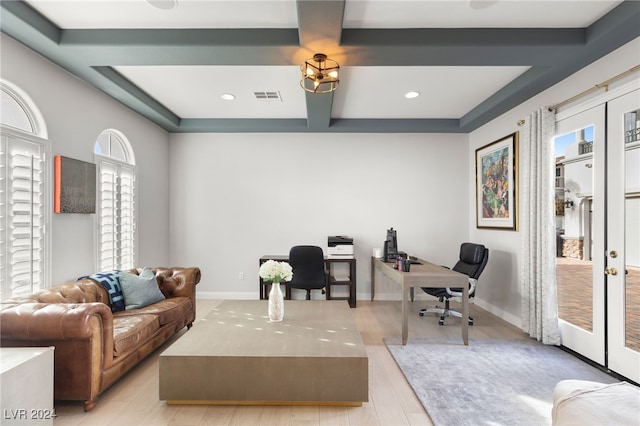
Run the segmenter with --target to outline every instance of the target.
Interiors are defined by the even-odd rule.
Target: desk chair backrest
[[[458,272],[463,273],[473,279],[477,280],[487,264],[488,260],[489,249],[484,246],[485,245],[470,243],[462,243],[460,249],[459,259],[452,269]]]
[[[303,289],[307,289],[307,296],[309,296],[309,290],[314,289],[324,289],[326,286],[326,277],[323,251],[321,247],[305,245],[291,247],[289,255],[289,262],[293,270],[293,279],[288,283],[291,288]]]
[[[476,287],[477,280],[487,264],[489,255],[489,249],[480,244],[468,243],[462,243],[460,247],[459,259],[452,269],[453,270],[464,274],[469,277],[469,297],[474,296]],[[438,298],[440,302],[446,301],[445,307],[425,308],[420,310],[419,315],[422,316],[427,313],[437,313],[440,315],[439,324],[444,326],[445,317],[452,315],[459,317],[462,316],[460,312],[450,308],[449,298],[454,297],[463,297],[463,288],[422,288],[422,290],[429,294]],[[469,325],[473,325],[473,318],[469,317],[468,320]]]

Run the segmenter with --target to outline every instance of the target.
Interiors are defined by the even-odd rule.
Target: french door
[[[557,231],[556,272],[558,291],[558,308],[563,345],[598,363],[634,381],[640,381],[640,141],[637,127],[640,122],[640,93],[636,90],[559,121],[556,127],[556,227]]]
[[[607,282],[608,368],[640,383],[640,90],[628,94],[609,102],[607,118],[608,138],[607,160],[608,164],[607,201],[610,206],[607,215],[607,227],[606,276]]]

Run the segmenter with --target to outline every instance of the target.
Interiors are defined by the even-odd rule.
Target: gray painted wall
[[[326,249],[328,235],[346,235],[355,239],[359,298],[368,298],[370,287],[370,258],[373,247],[381,247],[388,227],[397,228],[399,249],[409,253],[448,264],[456,257],[460,241],[467,238],[466,220],[469,213],[467,179],[468,135],[416,134],[304,134],[172,134],[170,144],[171,160],[171,258],[177,263],[195,263],[202,268],[203,278],[197,290],[208,297],[258,297],[258,258],[266,254],[287,254],[291,246],[297,244],[315,244]],[[376,289],[378,298],[398,298],[398,287]],[[246,279],[238,279],[242,272]]]
[[[141,266],[169,265],[168,230],[169,226],[168,155],[168,133],[80,80],[2,33],[0,40],[2,48],[2,77],[18,86],[30,96],[44,116],[52,146],[51,153],[85,161],[93,162],[93,147],[98,136],[104,129],[113,128],[121,131],[129,140],[135,153],[138,170],[138,228],[139,244],[138,253]],[[57,284],[95,271],[94,252],[94,215],[68,214],[54,214],[52,221],[52,284]]]

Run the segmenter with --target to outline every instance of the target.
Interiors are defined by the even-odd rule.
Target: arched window
[[[4,299],[32,293],[50,285],[50,270],[51,248],[49,226],[51,219],[51,191],[49,155],[50,149],[45,123],[39,111],[27,94],[17,87],[5,80],[0,79],[0,175],[0,298]]]
[[[136,266],[137,254],[137,235],[136,230],[137,220],[136,197],[136,171],[134,154],[130,144],[125,136],[119,131],[112,129],[107,129],[99,135],[94,146],[94,153],[98,171],[99,181],[98,185],[97,234],[97,262],[98,270],[103,271],[119,269],[129,269]]]

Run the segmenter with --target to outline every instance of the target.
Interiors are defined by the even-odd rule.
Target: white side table
[[[0,425],[52,425],[55,417],[55,411],[53,403],[54,347],[1,347],[0,352]]]

